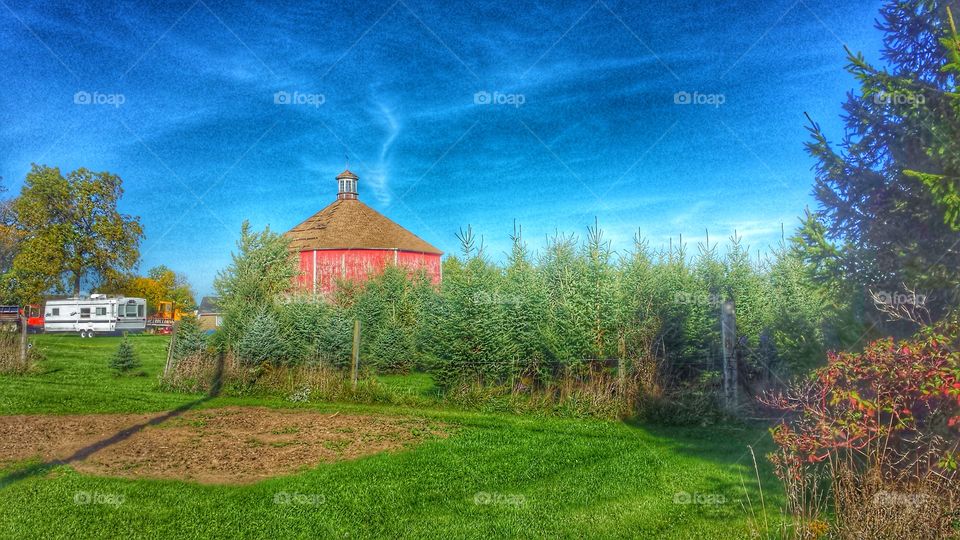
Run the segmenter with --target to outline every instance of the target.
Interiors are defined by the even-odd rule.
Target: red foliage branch
[[[915,469],[918,465],[956,469],[957,442],[960,438],[960,356],[957,346],[958,327],[954,325],[926,331],[921,337],[905,342],[883,339],[872,343],[861,353],[830,353],[826,366],[815,371],[809,379],[780,394],[766,396],[760,400],[767,405],[788,413],[790,417],[772,430],[774,440],[783,452],[771,456],[782,474],[799,474],[802,465],[821,462],[843,450],[870,457],[887,467]],[[930,463],[931,450],[937,459]]]

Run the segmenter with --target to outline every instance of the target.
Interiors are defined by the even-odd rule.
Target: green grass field
[[[452,429],[449,438],[432,440],[408,450],[312,467],[300,473],[242,486],[212,486],[169,480],[136,480],[88,476],[63,465],[45,469],[30,463],[7,464],[0,472],[0,538],[273,538],[288,537],[319,538],[419,537],[432,538],[566,537],[573,538],[739,538],[749,536],[750,507],[761,514],[756,479],[748,445],[755,446],[760,461],[770,442],[763,429],[742,427],[680,428],[649,427],[595,420],[550,419],[444,410],[334,404],[299,406],[328,411],[418,416],[445,423]],[[144,377],[116,377],[107,369],[107,359],[117,346],[118,338],[83,340],[76,337],[40,335],[33,342],[47,354],[40,373],[22,377],[0,376],[0,414],[120,412],[161,412],[196,402],[203,396],[164,393],[156,390],[157,376],[163,366],[166,337],[143,336],[132,339],[143,361]],[[761,464],[768,520],[775,521],[782,502],[768,466]],[[230,405],[295,407],[284,401],[219,397],[195,404],[203,408]],[[410,387],[423,394],[434,392],[429,376],[417,375],[410,378],[384,378],[384,384]],[[77,493],[122,500],[122,504],[76,504]],[[276,504],[277,494],[297,494],[298,504]]]

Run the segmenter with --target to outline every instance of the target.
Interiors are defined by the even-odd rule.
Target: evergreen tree
[[[832,270],[834,280],[851,282],[849,289],[895,292],[914,287],[926,295],[936,316],[955,306],[955,294],[960,282],[960,234],[957,230],[960,202],[956,196],[960,173],[960,96],[957,92],[958,54],[957,41],[946,0],[900,0],[888,2],[882,9],[880,28],[884,33],[883,57],[887,64],[883,69],[872,66],[859,54],[849,53],[849,70],[859,82],[859,92],[850,94],[844,106],[846,133],[835,146],[815,122],[810,128],[812,139],[807,149],[817,161],[814,194],[821,206],[812,219],[806,219],[802,235],[811,240],[809,259],[828,257],[838,259],[820,268]]]
[[[199,322],[195,316],[191,315],[185,315],[177,323],[176,336],[172,343],[173,348],[172,355],[174,360],[177,361],[192,355],[203,352],[206,347],[206,340],[207,336],[201,328]]]
[[[686,338],[691,355],[690,360],[699,368],[705,370],[720,370],[722,358],[720,324],[720,310],[723,302],[729,298],[725,285],[727,270],[718,252],[718,244],[711,244],[708,235],[703,243],[698,243],[698,252],[692,264],[693,284],[693,306],[687,321]]]
[[[284,338],[285,351],[284,355],[289,363],[296,364],[324,365],[344,368],[349,366],[352,343],[352,320],[344,309],[323,299],[310,296],[300,296],[289,302],[278,305],[275,310],[280,333]]]
[[[501,293],[499,269],[486,260],[482,247],[469,227],[458,234],[462,247],[462,259],[453,256],[444,262],[444,279],[441,286],[441,300],[431,315],[430,324],[434,327],[431,352],[435,359],[434,374],[438,384],[447,387],[460,382],[501,383],[508,379],[511,363],[505,331],[503,305],[496,300]]]
[[[501,300],[503,306],[508,352],[513,358],[513,377],[520,377],[524,384],[532,384],[548,374],[546,363],[549,357],[549,346],[546,333],[549,322],[549,311],[546,286],[542,275],[531,260],[527,245],[523,242],[521,229],[517,225],[511,238],[512,248],[506,266]]]
[[[405,373],[412,369],[418,357],[416,342],[427,296],[433,293],[432,284],[423,272],[412,272],[405,268],[389,265],[383,271],[369,277],[356,291],[350,310],[354,317],[360,320],[363,326],[362,355],[370,361],[382,372]]]
[[[125,334],[124,335],[115,353],[111,358],[108,366],[118,374],[126,374],[140,367],[140,360],[133,346]]]
[[[603,239],[603,232],[595,220],[595,226],[588,228],[587,240],[580,253],[582,263],[578,268],[584,273],[579,281],[580,290],[578,295],[586,312],[588,319],[589,348],[586,357],[600,359],[616,357],[618,350],[619,333],[617,329],[620,322],[620,311],[615,303],[620,274],[613,261],[613,251],[609,242]]]
[[[262,309],[247,326],[244,333],[238,341],[234,344],[233,349],[237,360],[241,365],[252,366],[258,366],[264,364],[281,364],[287,362],[287,348],[284,339],[281,335],[279,326],[273,313],[266,309]]]
[[[656,358],[659,351],[657,342],[662,326],[662,315],[666,308],[657,293],[656,272],[654,263],[646,241],[638,234],[634,240],[634,248],[622,261],[618,295],[615,303],[620,311],[619,315],[618,332],[623,341],[623,354],[626,360],[633,365],[634,370],[643,369],[644,383],[655,384],[657,364]]]
[[[744,360],[748,369],[763,372],[774,359],[768,355],[773,348],[767,347],[760,353],[761,337],[766,336],[771,324],[771,293],[768,288],[769,282],[758,266],[761,261],[751,261],[747,246],[743,245],[741,238],[734,233],[730,238],[725,258],[724,299],[735,302],[737,334],[742,337],[742,346],[753,353],[745,355]]]
[[[288,249],[288,240],[282,236],[274,233],[268,228],[261,232],[253,232],[248,222],[243,222],[237,253],[232,254],[232,264],[218,274],[214,282],[214,287],[219,297],[219,305],[223,313],[223,324],[217,333],[218,337],[231,346],[247,334],[247,326],[255,316],[275,307],[290,288],[294,277],[299,275],[295,262]]]
[[[761,353],[766,361],[765,365],[781,378],[802,374],[822,363],[826,356],[825,322],[832,297],[814,281],[809,267],[803,260],[800,252],[783,242],[775,250],[766,278],[769,287],[771,321],[761,337],[766,336],[770,342],[761,342]]]
[[[686,248],[681,239],[675,248],[671,243],[666,249],[658,251],[653,271],[652,284],[654,304],[657,308],[659,326],[657,330],[658,336],[655,341],[655,353],[663,358],[664,375],[670,378],[675,371],[685,371],[693,364],[698,362],[702,355],[700,344],[694,344],[698,332],[690,331],[697,321],[702,323],[702,314],[711,299],[698,291],[696,281],[686,255]]]

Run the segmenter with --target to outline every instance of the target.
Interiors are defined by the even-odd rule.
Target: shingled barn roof
[[[339,199],[284,234],[291,241],[290,250],[295,251],[333,249],[393,249],[434,254],[443,254],[440,250],[410,232],[357,199]]]

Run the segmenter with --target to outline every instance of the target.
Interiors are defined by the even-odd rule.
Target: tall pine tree
[[[850,93],[844,106],[845,135],[834,145],[816,123],[812,123],[808,151],[817,161],[814,193],[821,206],[806,222],[799,235],[811,241],[807,255],[822,269],[831,269],[830,278],[848,282],[848,291],[884,291],[890,298],[912,287],[926,295],[935,318],[955,306],[960,276],[960,239],[956,191],[960,176],[960,100],[957,91],[957,42],[948,7],[958,12],[956,0],[901,0],[888,2],[882,9],[879,27],[885,34],[882,54],[886,67],[874,67],[860,54],[849,53],[849,70],[859,82],[859,91]]]

